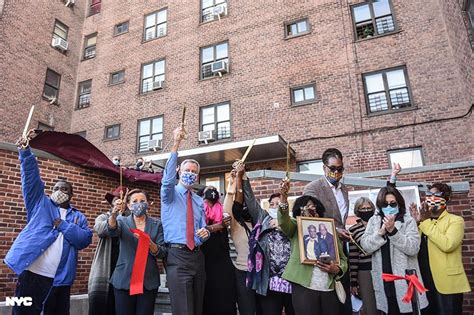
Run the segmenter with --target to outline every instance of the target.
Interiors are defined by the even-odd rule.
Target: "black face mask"
[[[359,215],[358,215],[363,221],[368,222],[370,218],[374,215],[374,211],[362,211],[364,212],[359,212]]]
[[[219,194],[217,190],[213,189],[210,189],[206,191],[204,195],[204,199],[209,200],[213,202],[216,202],[219,198]]]

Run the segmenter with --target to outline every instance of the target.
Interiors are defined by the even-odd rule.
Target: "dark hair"
[[[332,158],[338,158],[342,160],[343,160],[343,156],[341,152],[338,149],[334,148],[328,148],[323,152],[322,159],[323,164],[327,165],[329,159]]]
[[[384,207],[386,206],[386,195],[390,195],[388,194],[394,195],[399,208],[399,216],[403,216],[406,212],[406,207],[404,199],[402,195],[399,190],[392,186],[387,186],[382,188],[381,188],[377,196],[376,203],[377,208],[380,210]]]
[[[147,202],[150,203],[150,197],[149,193],[141,189],[133,189],[127,193],[126,198],[126,203],[127,205],[130,201],[132,195],[140,193],[145,195]]]
[[[312,201],[314,204],[316,208],[316,212],[318,213],[319,217],[324,217],[324,215],[325,209],[323,205],[318,199],[308,195],[304,195],[299,197],[295,200],[295,201],[292,212],[294,218],[301,215],[301,209],[307,205],[308,201]]]
[[[429,185],[427,186],[430,191],[433,187],[434,188],[438,190],[443,194],[443,198],[447,200],[447,201],[451,199],[452,193],[452,187],[444,183],[438,182],[436,182],[431,185]]]
[[[280,198],[281,196],[281,194],[279,193],[274,193],[269,197],[268,201],[269,203],[275,198]]]
[[[60,178],[61,179],[57,180],[56,184],[59,183],[64,183],[68,185],[70,189],[72,195],[73,191],[73,185],[71,183],[64,179]]]

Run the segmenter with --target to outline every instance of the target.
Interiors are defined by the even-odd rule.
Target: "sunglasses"
[[[398,203],[395,201],[393,201],[389,203],[385,203],[384,206],[385,207],[389,206],[393,208],[398,207]]]
[[[363,208],[359,208],[358,211],[361,212],[368,212],[373,210],[373,208],[369,207],[365,207]]]
[[[342,166],[338,167],[334,166],[323,165],[326,167],[332,172],[336,172],[336,171],[340,173],[342,173],[344,171],[344,167]]]
[[[443,193],[441,192],[433,192],[427,191],[425,194],[425,196],[430,197],[432,196],[441,197],[443,196]]]

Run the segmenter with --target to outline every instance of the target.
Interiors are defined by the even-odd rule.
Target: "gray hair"
[[[197,165],[198,169],[198,175],[200,171],[200,166],[199,162],[194,159],[185,159],[185,160],[181,162],[180,166],[180,170],[182,170],[184,168],[185,164],[189,163],[193,163],[193,164]]]
[[[369,198],[365,197],[361,197],[357,199],[354,205],[354,214],[357,216],[359,216],[359,209],[363,204],[368,203],[375,211],[375,206],[371,200]]]

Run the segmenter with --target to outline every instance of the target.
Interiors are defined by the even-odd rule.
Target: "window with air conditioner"
[[[145,64],[142,66],[141,93],[146,93],[155,90],[161,89],[164,87],[165,75],[165,59],[160,60]]]
[[[228,42],[225,42],[201,48],[201,71],[200,75],[202,79],[208,78],[216,76],[221,76],[229,72]]]
[[[412,107],[411,94],[409,87],[407,72],[405,67],[399,67],[386,70],[363,74],[363,78],[368,111],[369,114],[396,111]]]
[[[422,151],[422,147],[418,147],[414,148],[400,149],[395,150],[391,150],[387,152],[389,161],[389,168],[392,168],[393,163],[399,163],[402,169],[417,167],[420,167],[424,165]]]
[[[149,151],[150,140],[163,140],[163,116],[159,116],[157,117],[147,118],[138,121],[137,149],[137,152],[145,152]]]
[[[84,42],[84,52],[83,59],[90,59],[95,57],[96,55],[96,48],[97,34],[93,34],[86,36]]]
[[[390,0],[371,0],[358,4],[351,7],[355,33],[356,40],[359,40],[387,34],[396,31],[396,26],[393,14],[392,4]]]
[[[78,92],[78,99],[77,108],[80,109],[90,107],[91,97],[92,80],[86,80],[88,81],[83,81],[79,83]]]
[[[201,0],[201,22],[207,22],[211,21],[218,20],[222,17],[227,15],[228,14],[227,9],[228,9],[227,2],[226,0]]]
[[[116,125],[107,126],[105,127],[104,136],[104,140],[112,140],[119,139],[120,135],[120,124],[114,124]]]
[[[54,28],[52,38],[52,46],[57,49],[62,51],[66,51],[68,48],[68,40],[67,42],[68,34],[68,27],[63,23],[58,20],[55,20]]]
[[[204,107],[200,109],[200,122],[201,120],[200,131],[204,132],[209,131],[215,138],[210,140],[217,140],[226,139],[231,137],[230,109],[229,103],[223,103]]]
[[[147,41],[167,35],[167,10],[166,8],[159,11],[149,14],[145,16],[144,40]]]
[[[61,78],[61,75],[50,69],[47,69],[44,87],[43,92],[43,97],[47,99],[50,103],[57,103],[57,102],[59,95],[59,90]]]

